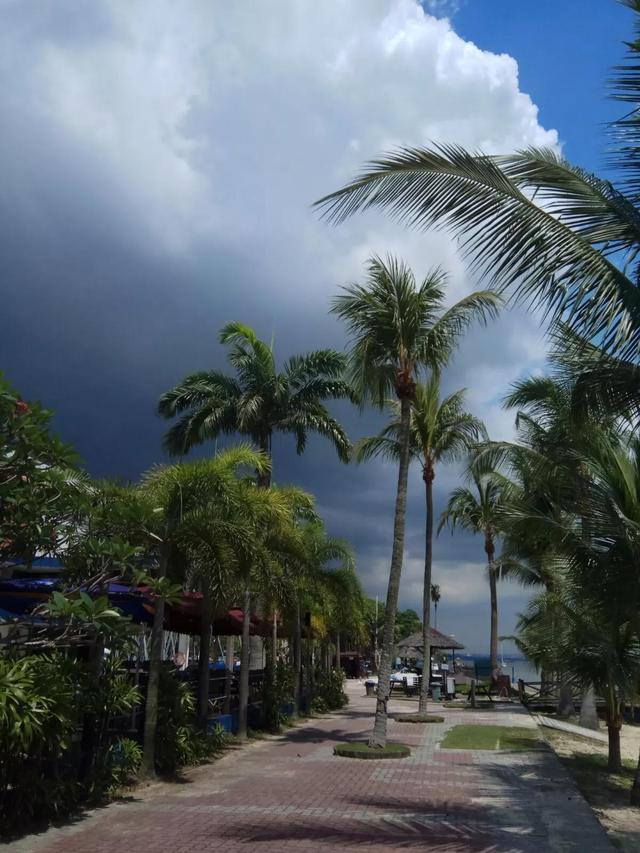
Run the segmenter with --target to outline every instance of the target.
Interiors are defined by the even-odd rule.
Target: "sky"
[[[630,12],[611,0],[518,0],[279,0],[230,3],[223,0],[0,0],[0,115],[0,255],[2,270],[0,368],[25,396],[55,410],[55,430],[76,447],[92,475],[134,479],[153,463],[165,461],[160,442],[167,425],[154,413],[158,395],[191,371],[225,366],[216,332],[230,319],[249,323],[264,339],[273,339],[278,360],[316,347],[345,347],[344,329],[326,311],[341,285],[362,279],[365,259],[374,252],[402,256],[421,279],[436,264],[447,270],[450,301],[475,289],[454,241],[445,233],[410,233],[378,212],[332,227],[321,220],[310,204],[348,180],[366,160],[397,146],[449,142],[494,154],[532,145],[551,145],[588,170],[603,170],[603,124],[618,112],[606,98],[606,73],[622,56],[621,41],[630,36]],[[384,599],[390,558],[396,474],[392,465],[343,466],[324,441],[314,438],[301,458],[288,438],[274,445],[274,475],[277,482],[294,482],[313,492],[330,533],[352,541],[365,591]],[[544,368],[545,339],[536,318],[517,308],[466,336],[444,378],[445,391],[467,387],[467,409],[485,420],[493,439],[513,436],[513,416],[499,405],[511,382]],[[437,625],[477,652],[488,649],[489,599],[480,538],[442,533],[434,546],[434,579],[442,589]],[[420,610],[425,513],[418,469],[412,471],[401,606]],[[500,634],[510,635],[528,597],[518,586],[503,583],[500,587]],[[338,404],[333,408],[355,440],[378,429],[382,416]],[[434,485],[437,513],[460,478],[459,469],[439,469]]]

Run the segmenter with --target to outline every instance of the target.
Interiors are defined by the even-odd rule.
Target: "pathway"
[[[538,725],[564,732],[570,734],[598,741],[605,744],[608,743],[608,736],[602,732],[585,728],[556,718],[551,718],[543,715],[533,714],[533,719]]]
[[[443,750],[438,747],[444,730],[460,722],[535,726],[530,716],[518,706],[499,706],[489,711],[447,710],[445,724],[413,725],[390,722],[390,738],[408,743],[414,748],[410,758],[378,763],[332,756],[335,742],[362,738],[371,726],[374,699],[364,697],[362,684],[349,683],[351,702],[346,712],[309,722],[280,738],[255,743],[212,764],[188,772],[185,784],[156,784],[136,793],[132,800],[90,812],[76,823],[6,845],[7,853],[132,853],[136,851],[183,853],[257,850],[261,853],[286,853],[290,851],[416,851],[506,853],[545,851],[604,853],[612,850],[595,817],[550,749],[515,754]],[[408,700],[392,699],[391,710],[408,710]]]

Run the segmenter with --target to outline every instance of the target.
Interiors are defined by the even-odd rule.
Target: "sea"
[[[498,658],[498,662],[504,674],[511,676],[512,683],[521,679],[525,681],[539,681],[539,673],[535,665],[529,660],[523,656],[511,655],[505,655],[502,659],[499,653]],[[456,658],[470,664],[474,662],[478,665],[484,667],[490,666],[490,659],[488,655],[484,654],[457,654]]]

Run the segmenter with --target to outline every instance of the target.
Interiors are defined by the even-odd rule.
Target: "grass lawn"
[[[387,742],[385,748],[375,748],[369,747],[367,742],[348,742],[339,744],[334,747],[334,755],[344,757],[374,760],[394,759],[398,759],[406,757],[410,755],[410,748],[404,744],[392,743]]]
[[[441,743],[441,747],[447,749],[486,750],[502,750],[509,751],[538,749],[542,743],[537,730],[520,727],[511,727],[495,725],[458,725],[448,731]]]

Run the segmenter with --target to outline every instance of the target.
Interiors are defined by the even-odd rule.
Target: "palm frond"
[[[602,338],[604,348],[619,355],[640,353],[640,294],[628,277],[618,268],[602,241],[612,238],[618,253],[626,248],[633,253],[637,244],[637,213],[621,202],[613,188],[575,169],[547,150],[530,150],[506,157],[490,157],[453,146],[439,146],[429,149],[406,148],[370,164],[370,168],[358,180],[316,202],[330,221],[340,222],[359,211],[381,206],[402,222],[417,228],[444,227],[459,235],[472,269],[503,289],[509,287],[516,298],[542,306],[549,317],[564,317],[572,327]]]

